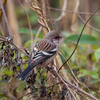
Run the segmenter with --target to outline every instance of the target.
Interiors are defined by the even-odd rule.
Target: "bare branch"
[[[53,68],[51,68],[48,66],[47,67],[49,71],[50,71],[55,77],[58,77],[60,81],[66,86],[67,89],[67,84],[69,85],[70,88],[73,88],[80,92],[83,93],[85,96],[89,96],[89,97],[94,100],[99,100],[92,95],[86,92],[80,88],[74,85],[74,84],[72,84],[66,80],[66,79],[60,76]],[[66,83],[68,83],[66,84]],[[74,99],[75,99],[75,98]]]
[[[87,26],[88,26],[92,29],[98,32],[100,32],[100,30],[91,25],[87,23]],[[80,19],[81,19],[83,23],[86,23],[86,21],[79,15],[78,15]]]
[[[18,99],[9,92],[7,91],[2,91],[3,94],[7,96],[9,96],[7,97],[11,100],[16,100]]]
[[[0,4],[3,14],[7,27],[8,31],[10,37],[14,37],[13,36],[10,29],[7,18],[3,5],[1,1],[3,0],[0,0]]]
[[[72,57],[76,50],[81,37],[84,30],[87,24],[91,19],[94,15],[100,8],[100,7],[98,8],[94,11],[94,12],[86,22],[84,25],[82,30],[79,36],[76,44],[74,49],[72,53],[69,57],[63,64],[63,65],[59,68],[58,73],[64,65],[68,62],[68,59],[69,61],[71,57]]]
[[[67,83],[66,85],[66,81],[65,83],[64,81],[61,77],[54,69],[49,67],[48,65],[47,67],[52,74],[57,77],[58,77],[61,82],[65,85],[66,89],[68,89],[72,96],[73,96],[74,100],[77,100],[73,93],[69,87]]]
[[[65,12],[67,7],[67,0],[64,0],[64,2],[62,10],[64,12],[61,12],[61,15],[54,21],[56,22],[61,20],[66,14]]]
[[[60,12],[73,13],[83,15],[92,15],[94,13],[84,12],[80,12],[72,11],[66,10],[68,11],[63,11],[62,9],[51,7],[47,7],[48,9],[55,10]],[[98,13],[93,16],[100,16],[100,13]]]

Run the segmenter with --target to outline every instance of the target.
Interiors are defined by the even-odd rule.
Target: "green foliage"
[[[16,91],[19,92],[21,92],[26,86],[25,82],[22,82],[19,86]]]
[[[0,93],[0,97],[4,97],[8,98],[9,97],[5,95]],[[0,98],[0,100],[1,100],[1,99]]]
[[[100,95],[98,97],[98,93],[100,94],[100,42],[100,33],[93,30],[91,30],[91,34],[93,35],[83,34],[88,32],[87,31],[85,28],[84,33],[83,33],[80,40],[76,51],[69,61],[71,68],[75,74],[78,79],[82,82],[85,82],[87,86],[91,85],[93,89],[90,88],[91,94],[92,94],[97,97],[100,98]],[[21,52],[17,54],[16,50],[12,53],[14,53],[14,55],[12,58],[13,64],[9,66],[2,66],[1,70],[0,71],[0,87],[7,86],[8,82],[8,80],[5,80],[4,77],[6,75],[10,77],[14,76],[15,77],[16,75],[16,71],[15,73],[12,69],[12,67],[16,67],[17,74],[19,73],[17,72],[21,72],[21,66],[24,70],[28,65],[28,62],[29,58],[28,58],[22,53]],[[30,31],[27,18],[25,13],[23,9],[20,8],[22,7],[16,7],[16,13],[18,21],[19,26],[19,30],[18,30],[21,36],[23,47],[24,48],[31,48]],[[64,40],[64,41],[61,46],[60,50],[62,54],[60,56],[63,62],[68,58],[73,51],[74,48],[80,34],[72,35],[71,31],[70,33],[66,32],[63,32]],[[42,68],[38,70],[35,71],[37,72],[36,79],[34,83],[35,84],[31,84],[33,87],[33,94],[31,95],[38,94],[39,94],[41,87],[46,89],[48,93],[53,93],[53,91],[52,90],[47,88],[48,87],[47,80],[47,73],[44,68],[42,70]],[[33,38],[34,40],[39,27],[41,27],[37,23],[38,18],[36,13],[34,13],[34,11],[27,7],[25,7],[26,10],[29,15],[29,19],[31,23],[32,27],[32,32]],[[19,93],[21,93],[27,85],[29,86],[29,84],[24,83],[26,82],[22,82],[18,87],[16,91]],[[98,28],[99,28],[100,24],[100,18],[98,17],[97,17],[93,19],[93,25]],[[50,6],[54,7],[58,7],[59,3],[58,0],[50,0]],[[53,16],[53,18],[58,18],[56,17],[60,16],[61,12],[56,12],[58,11],[51,10],[51,16]],[[0,93],[0,100],[5,100],[2,98],[6,98],[8,97],[1,92]],[[83,26],[84,25],[80,24],[78,26],[78,33],[81,32]],[[40,32],[39,36],[37,40],[38,41],[42,39],[43,38],[43,34]],[[22,57],[23,62],[21,62],[20,67],[17,63],[19,62],[18,58]],[[29,96],[25,96],[24,95],[23,100],[27,100]],[[67,71],[70,75],[71,73],[71,71],[67,68],[66,69],[66,73]],[[89,65],[90,63],[92,68],[89,71]],[[0,57],[2,57],[1,53],[1,48],[0,51]],[[85,81],[81,81],[82,78],[86,80]],[[55,88],[55,92],[57,88],[57,85],[55,85],[56,89]],[[88,78],[92,78],[89,80],[88,82]],[[0,33],[0,37],[2,34],[3,33]],[[2,46],[3,45],[0,45],[0,49]],[[92,46],[89,48],[90,44]],[[3,53],[5,51],[3,50],[2,50]],[[63,29],[63,25],[62,23],[62,27]],[[67,67],[67,64],[66,66],[63,67]],[[11,48],[13,48],[12,45]],[[30,49],[29,49],[30,51],[32,50]],[[12,51],[11,49],[10,52]],[[48,16],[47,14],[46,16]],[[0,63],[1,65],[1,61]],[[11,92],[13,92],[12,90]],[[48,15],[48,12],[47,13]],[[69,16],[68,17],[69,19]],[[56,28],[56,25],[55,26]],[[4,54],[3,55],[4,57]],[[84,86],[83,87],[84,89]],[[53,94],[52,95],[53,97]]]
[[[26,48],[31,48],[31,40],[30,40],[26,42],[24,46]]]
[[[80,77],[78,78],[86,76],[90,76],[94,79],[99,79],[98,73],[94,72],[95,71],[90,71],[85,69],[81,69],[79,72],[81,73],[76,77]]]
[[[100,60],[100,48],[98,32],[94,32],[94,30],[92,35],[93,36],[89,35],[83,33],[78,45],[76,52],[69,61],[70,66],[72,69],[76,77],[80,80],[82,81],[80,82],[87,83],[89,86],[89,83],[92,87],[93,88],[98,88],[95,90],[96,89],[91,90],[91,93],[96,96],[99,94],[97,92],[100,88],[99,83],[100,85],[100,62],[99,64]],[[64,43],[61,46],[60,50],[64,57],[67,59],[73,51],[74,48],[78,39],[79,35],[80,34],[75,35],[71,35],[71,33],[66,32],[62,32],[63,34],[64,39]],[[70,70],[67,69],[67,71],[70,75],[71,74]],[[90,71],[88,68],[90,63],[91,67]],[[64,60],[62,56],[61,57],[61,58],[64,63]],[[91,44],[91,49],[89,49],[89,47]],[[90,79],[88,82],[88,78]],[[82,29],[82,27],[79,28]],[[66,66],[67,68],[67,65]]]
[[[9,76],[13,75],[13,71],[6,68],[2,67],[0,71],[3,75],[6,74],[4,75],[9,75]]]
[[[36,13],[35,12],[31,14],[30,17],[30,22],[36,24],[38,19]]]
[[[97,43],[97,39],[93,36],[88,35],[84,34],[80,37],[82,38],[80,39],[79,43],[86,44],[96,44]],[[79,35],[71,35],[67,37],[66,40],[68,40],[76,43],[78,39]]]
[[[25,96],[24,95],[23,100],[28,100],[28,98],[29,97]]]
[[[27,28],[19,28],[19,32],[22,34],[26,34],[30,35],[30,30]],[[36,30],[32,30],[33,35],[36,35],[37,31]]]
[[[98,62],[100,59],[100,48],[99,48],[95,51],[94,55],[95,53],[95,57]]]

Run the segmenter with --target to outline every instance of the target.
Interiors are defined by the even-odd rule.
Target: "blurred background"
[[[62,33],[63,38],[60,50],[61,54],[67,59],[71,54],[72,53],[77,41],[79,35],[84,25],[88,19],[97,8],[100,7],[100,0],[38,0],[41,7],[43,11],[44,15],[45,18],[48,23],[49,27],[54,29]],[[95,97],[100,98],[100,11],[98,11],[93,17],[91,21],[89,21],[85,28],[83,32],[83,34],[79,43],[77,49],[75,53],[70,60],[69,63],[76,77],[82,82],[90,89],[90,93],[94,95]],[[32,29],[32,33],[33,39],[33,43],[40,41],[42,39],[46,32],[45,31],[41,29],[41,25],[38,22],[38,17],[36,12],[31,9],[28,5],[27,0],[21,0],[19,3],[19,0],[2,0],[4,3],[4,8],[5,8],[9,24],[12,33],[13,33],[15,44],[22,48],[23,49],[29,49],[31,52],[31,34],[29,26],[29,22],[30,21]],[[1,12],[0,27],[0,36],[9,36],[4,19]],[[66,72],[70,73],[71,74],[70,70],[65,65]],[[63,63],[65,61],[63,57],[61,55],[61,59]],[[29,21],[27,17],[27,13],[29,17],[29,20]]]

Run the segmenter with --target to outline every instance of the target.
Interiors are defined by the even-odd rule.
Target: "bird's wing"
[[[56,45],[52,43],[47,40],[41,40],[36,47],[39,51],[49,51],[57,47],[56,46]]]
[[[56,54],[57,50],[56,46],[46,41],[42,40],[42,42],[41,40],[37,46],[36,46],[31,54],[28,65],[31,66],[29,65],[34,66],[35,66],[45,61],[51,57]],[[32,56],[33,54],[33,58]]]

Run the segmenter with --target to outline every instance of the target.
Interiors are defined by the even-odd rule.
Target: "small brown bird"
[[[59,49],[59,43],[61,38],[62,38],[58,32],[54,31],[51,31],[47,33],[44,37],[35,47],[33,51],[30,56],[29,63],[28,62],[28,67],[20,74],[15,78],[18,78],[22,80],[25,80],[28,76],[34,67],[38,65],[45,66],[47,66],[55,57]],[[32,53],[34,56],[32,58]]]

